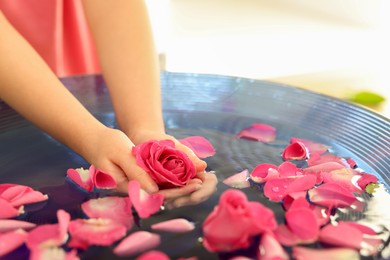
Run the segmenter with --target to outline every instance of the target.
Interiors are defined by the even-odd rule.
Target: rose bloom
[[[234,189],[229,189],[222,194],[219,203],[203,223],[203,244],[208,251],[215,252],[228,252],[240,249],[248,248],[251,244],[253,236],[276,229],[277,225],[273,211],[267,208],[260,203],[248,201],[246,195],[241,191]]]
[[[137,164],[148,173],[160,188],[172,188],[185,186],[189,180],[196,177],[196,170],[194,164],[184,152],[176,149],[173,141],[169,140],[158,141],[152,140],[136,146],[132,148],[132,154],[135,156]]]

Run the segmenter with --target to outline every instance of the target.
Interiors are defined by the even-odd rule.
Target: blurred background
[[[362,94],[359,102],[390,119],[390,75],[388,71],[390,67],[390,0],[274,0],[270,1],[264,0],[148,0],[153,29],[162,69],[167,71],[231,75],[272,81],[303,88],[344,99],[353,99],[358,93]]]

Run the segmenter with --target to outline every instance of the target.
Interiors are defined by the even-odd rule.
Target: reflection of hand
[[[194,179],[189,182],[185,187],[161,190],[157,193],[163,194],[166,201],[166,205],[168,208],[172,208],[190,205],[194,205],[202,202],[208,199],[216,190],[217,183],[218,181],[216,175],[210,172],[202,174],[203,182],[199,179]]]

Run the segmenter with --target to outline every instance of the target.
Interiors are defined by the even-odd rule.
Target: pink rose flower
[[[168,188],[181,187],[186,185],[188,181],[196,177],[196,170],[194,164],[184,152],[176,149],[173,141],[169,140],[158,141],[152,140],[136,146],[132,148],[132,154],[135,156],[137,164],[148,173],[160,188]]]
[[[215,252],[230,252],[239,249],[248,248],[251,244],[253,236],[276,229],[277,225],[273,211],[267,208],[260,203],[248,201],[245,193],[235,189],[229,189],[222,194],[219,203],[203,223],[203,244],[208,251]]]

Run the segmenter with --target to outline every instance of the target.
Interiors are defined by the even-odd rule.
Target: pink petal
[[[96,168],[92,165],[90,166],[91,170],[92,176],[91,176],[94,186],[99,189],[113,189],[117,187],[117,184],[115,179],[109,174],[98,169],[94,169]]]
[[[283,224],[282,224],[278,226],[274,233],[277,240],[278,241],[282,244],[286,246],[291,246],[299,244],[300,241],[298,237],[289,229],[287,225]]]
[[[342,187],[335,183],[326,183],[316,188],[309,190],[309,195],[310,201],[316,204],[324,206],[329,208],[340,207],[348,207],[355,203],[357,200],[353,193],[347,189]]]
[[[329,172],[322,172],[322,178],[324,183],[336,183],[344,188],[348,189],[352,192],[360,193],[363,191],[357,184],[355,185],[357,178],[360,178],[360,174],[358,175],[353,172],[353,170],[343,168],[345,169],[336,170]]]
[[[170,258],[164,253],[160,251],[154,250],[148,252],[143,254],[136,258],[136,260],[169,260]]]
[[[276,129],[273,127],[269,125],[265,124],[256,123],[251,125],[251,127],[241,130],[239,134],[236,135],[237,138],[244,138],[249,139],[256,140],[260,142],[271,142],[275,140],[276,136]]]
[[[250,177],[253,181],[257,183],[261,183],[265,182],[270,179],[277,178],[279,175],[279,173],[276,166],[272,164],[263,163],[256,166],[253,170],[250,175]]]
[[[91,168],[88,169],[80,168],[75,169],[71,168],[67,170],[67,176],[74,182],[83,189],[90,192],[94,189],[94,184],[93,184],[91,176],[92,176],[91,172]]]
[[[48,260],[53,259],[72,260],[79,260],[78,256],[77,255],[77,250],[73,250],[69,252],[65,252],[65,250],[61,248],[55,247],[48,247],[50,248],[45,248],[43,249],[37,248],[32,251],[31,251],[29,260]]]
[[[223,181],[223,183],[231,187],[240,189],[250,187],[250,184],[248,180],[248,175],[249,173],[247,169],[246,169],[239,173],[237,173],[227,178]]]
[[[159,194],[149,194],[142,189],[141,189],[140,185],[138,181],[130,181],[128,184],[128,191],[129,197],[132,203],[140,218],[147,218],[151,215],[159,211],[163,203],[164,199],[163,195]]]
[[[377,177],[375,175],[366,173],[362,173],[361,176],[362,177],[358,179],[357,183],[359,187],[363,190],[365,190],[366,186],[371,183],[377,183],[378,181]]]
[[[264,260],[288,260],[289,258],[288,254],[287,253],[280,244],[275,238],[275,237],[271,235],[268,233],[264,233],[261,238],[257,259]]]
[[[287,188],[286,192],[289,193],[294,192],[305,191],[310,189],[313,188],[316,183],[317,178],[313,175],[305,175],[301,176],[293,178],[294,181],[290,183],[290,184]]]
[[[341,164],[337,162],[327,162],[311,166],[304,169],[304,172],[307,173],[324,172],[328,172],[336,170],[344,169],[345,167]]]
[[[28,230],[33,228],[37,225],[36,224],[24,221],[16,220],[0,219],[0,233],[4,232],[13,231],[11,230],[21,229]],[[3,212],[3,209],[2,210]]]
[[[161,240],[159,235],[155,234],[145,231],[136,231],[125,238],[115,247],[113,251],[116,255],[121,256],[128,256],[132,255],[149,250],[156,247],[160,244]]]
[[[348,158],[347,161],[348,165],[349,163],[350,168],[354,168],[358,165],[357,164],[352,158]]]
[[[178,140],[182,143],[182,144],[188,147],[192,150],[193,150],[196,155],[200,158],[206,158],[215,155],[215,150],[211,143],[208,140],[201,136],[193,136]]]
[[[14,184],[10,184],[7,188],[2,190],[0,197],[10,202],[12,206],[17,207],[27,204],[35,203],[47,200],[48,196],[27,186]]]
[[[0,219],[8,218],[12,218],[18,216],[23,213],[24,213],[23,207],[21,207],[18,209],[17,209],[11,205],[11,203],[4,199],[0,198],[0,209],[1,207],[0,215]]]
[[[300,240],[304,242],[309,243],[316,241],[318,237],[319,233],[319,226],[315,214],[308,208],[299,207],[301,208],[294,208],[289,210],[285,215],[286,221],[289,228]]]
[[[322,154],[322,153],[326,152],[329,148],[330,147],[323,144],[311,141],[311,140],[295,138],[291,138],[290,141],[290,143],[300,142],[304,144],[311,154],[316,153]]]
[[[11,252],[19,247],[24,244],[25,240],[26,240],[27,234],[24,230],[19,229],[19,230],[10,231],[5,233],[0,233],[0,257],[1,257]]]
[[[300,206],[309,206],[309,202],[306,199],[307,192],[305,191],[299,191],[297,192],[292,192],[286,195],[283,201],[283,206],[285,210],[286,211],[294,205],[295,207]],[[301,199],[302,198],[307,202],[300,202],[296,203],[296,201]]]
[[[286,147],[283,151],[282,154],[282,158],[285,160],[303,160],[307,158],[308,157],[308,153],[306,148],[304,144],[300,142],[294,142]]]
[[[33,250],[37,248],[44,248],[56,246],[60,246],[65,243],[68,237],[67,233],[67,229],[69,224],[70,219],[70,215],[66,212],[62,210],[57,211],[58,224],[49,224],[41,225],[37,227],[28,233],[26,244],[29,249]]]
[[[343,158],[336,155],[330,154],[318,155],[320,154],[314,154],[307,160],[308,166],[312,166],[326,163],[333,162],[338,163],[344,166],[344,168],[350,168],[350,166],[347,161]]]
[[[178,233],[188,232],[194,230],[195,226],[193,222],[189,222],[187,219],[181,218],[175,218],[177,219],[173,219],[157,223],[152,225],[151,228],[154,230],[166,231]]]
[[[80,248],[85,249],[91,245],[107,246],[111,245],[115,242],[122,238],[126,233],[127,229],[125,226],[110,219],[77,219],[70,222],[69,227],[69,231],[71,236],[71,240],[67,246]]]
[[[363,241],[363,234],[360,230],[341,222],[336,225],[329,224],[322,228],[320,234],[319,240],[323,243],[343,247],[347,247],[357,249],[361,249],[361,245]]]
[[[319,260],[346,260],[344,259],[353,260],[357,260],[361,259],[359,254],[356,250],[345,248],[340,248],[320,249],[316,249],[304,247],[294,247],[293,250],[293,255],[294,259],[305,260],[314,260],[312,259]]]
[[[82,203],[81,207],[84,213],[90,218],[108,218],[118,222],[125,226],[129,229],[131,228],[134,222],[132,213],[131,208],[131,200],[127,197],[121,197],[112,196],[108,197],[100,198],[96,199],[92,199],[86,202]]]
[[[301,175],[303,174],[301,171],[301,169],[298,169],[296,165],[290,162],[284,162],[280,165],[279,165],[277,169],[280,174],[280,177],[285,177]]]

